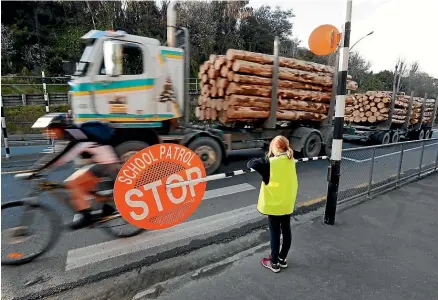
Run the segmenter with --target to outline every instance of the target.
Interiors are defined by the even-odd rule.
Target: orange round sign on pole
[[[201,202],[206,189],[206,182],[195,183],[173,188],[165,187],[169,184],[202,178],[206,176],[205,168],[200,158],[192,150],[177,144],[156,144],[136,153],[123,165],[118,174],[114,188],[114,196],[116,205],[123,218],[131,224],[138,227],[151,230],[168,228],[184,221],[195,211]]]
[[[310,51],[316,55],[324,56],[333,53],[336,49],[340,41],[340,32],[336,27],[332,25],[326,24],[327,25],[322,25],[313,30],[309,38],[308,42]]]

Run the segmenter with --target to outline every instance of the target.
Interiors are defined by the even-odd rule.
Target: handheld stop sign
[[[118,174],[114,188],[114,196],[116,205],[123,218],[131,224],[138,227],[151,230],[168,228],[184,221],[196,210],[203,198],[206,188],[206,182],[201,182],[170,188],[166,185],[180,182],[202,178],[206,176],[205,168],[200,158],[192,150],[177,144],[158,144],[144,149],[136,153],[123,165]]]
[[[308,42],[310,51],[316,55],[324,56],[333,53],[336,49],[340,41],[340,32],[335,26],[326,24],[327,25],[322,25],[313,30],[309,38]]]

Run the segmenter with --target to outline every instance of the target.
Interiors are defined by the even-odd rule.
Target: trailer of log
[[[273,56],[259,53],[229,49],[225,55],[210,55],[209,60],[202,64],[198,76],[201,82],[201,94],[198,99],[198,105],[196,109],[196,115],[199,120],[218,120],[224,124],[240,121],[249,122],[257,122],[268,118],[270,113],[273,69]],[[291,58],[279,57],[278,84],[278,101],[276,117],[280,121],[312,121],[319,122],[327,117],[331,96],[333,68],[328,66]],[[357,83],[349,76],[347,90],[357,90]],[[353,103],[354,96],[347,97],[347,103]]]

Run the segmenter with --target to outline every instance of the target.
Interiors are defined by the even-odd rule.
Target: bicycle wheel
[[[59,236],[61,222],[57,214],[50,208],[41,204],[30,204],[23,201],[15,201],[1,204],[2,219],[1,217],[1,261],[2,265],[20,265],[31,261],[43,254],[53,247]],[[19,223],[23,213],[29,214],[29,216],[26,215],[27,220],[32,220],[32,224],[26,224],[29,226],[23,226]],[[46,240],[36,237],[41,233],[46,233],[47,237]],[[16,223],[12,228],[7,228],[7,226]],[[14,209],[23,210],[20,212],[15,212]],[[47,229],[41,228],[46,223]],[[29,210],[23,211],[28,206]],[[34,224],[37,228],[31,228]]]
[[[110,205],[114,210],[113,215],[109,216],[106,220],[101,222],[101,228],[108,234],[114,237],[121,238],[126,238],[138,235],[145,230],[130,224],[119,214],[116,207],[114,203],[106,203],[106,205]]]

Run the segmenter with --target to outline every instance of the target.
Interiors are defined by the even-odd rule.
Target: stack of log
[[[265,54],[229,49],[225,56],[213,55],[200,67],[199,76],[201,83],[201,94],[198,100],[198,106],[196,110],[196,116],[201,120],[214,120],[218,119],[223,123],[229,123],[238,121],[251,122],[268,118],[270,112],[273,69],[273,57]],[[301,120],[320,121],[327,117],[331,95],[333,67],[290,58],[279,57],[277,120],[293,121]],[[357,83],[348,78],[347,88],[351,90],[357,90]]]
[[[392,92],[384,91],[368,91],[363,94],[354,94],[354,98],[353,101],[346,104],[345,121],[360,124],[373,124],[386,121],[388,120],[392,99]],[[407,109],[409,105],[409,97],[403,94],[396,97],[392,120],[392,123],[398,124],[402,124],[405,122],[407,115]]]
[[[425,105],[424,111],[423,124],[427,124],[431,123],[432,120],[434,107],[435,103],[435,99],[427,99]]]
[[[410,118],[410,125],[414,125],[419,123],[421,115],[422,99],[418,97],[414,97],[412,105],[412,110]]]

